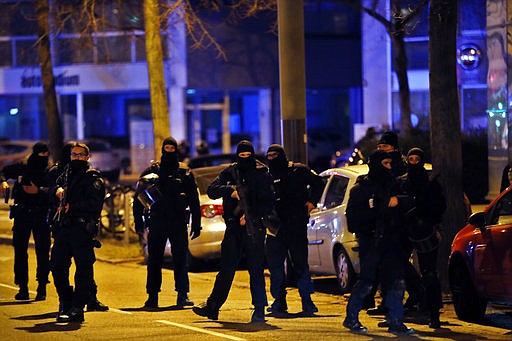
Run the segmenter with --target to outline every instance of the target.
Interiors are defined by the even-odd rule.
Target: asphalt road
[[[341,326],[348,296],[341,296],[336,293],[334,278],[317,276],[314,280],[317,292],[312,296],[320,311],[313,316],[303,316],[299,313],[301,306],[296,288],[290,288],[288,296],[289,314],[284,316],[267,315],[265,323],[250,324],[251,308],[247,272],[243,270],[238,271],[228,300],[221,310],[218,321],[210,321],[194,314],[189,307],[179,311],[175,305],[176,297],[171,269],[164,269],[162,291],[160,295],[160,309],[156,311],[146,311],[142,307],[146,297],[145,289],[146,269],[144,265],[135,261],[116,263],[98,261],[95,266],[95,277],[99,287],[99,299],[112,308],[107,312],[86,312],[84,324],[60,324],[54,321],[59,302],[53,284],[48,285],[47,301],[35,302],[35,257],[33,248],[29,248],[30,278],[29,288],[32,300],[19,303],[12,298],[17,291],[13,276],[13,251],[8,238],[0,238],[0,287],[0,339],[5,340],[139,340],[143,339],[184,340],[257,340],[261,339],[284,340],[367,340],[397,338],[378,325],[384,318],[368,316],[364,311],[360,316],[362,323],[369,328],[369,335],[353,335]],[[407,316],[406,323],[418,332],[414,335],[402,338],[421,340],[512,340],[512,308],[489,306],[484,320],[479,323],[467,323],[457,319],[450,303],[446,303],[441,316],[442,328],[435,330],[428,328],[427,320],[419,314]],[[190,273],[191,289],[190,297],[196,304],[206,299],[211,290],[217,269],[213,266]],[[6,211],[0,210],[0,230],[6,231],[10,223],[6,218]],[[269,285],[267,272],[267,290]]]
[[[317,292],[312,296],[320,311],[311,317],[301,316],[299,296],[296,289],[291,288],[288,295],[289,315],[279,317],[267,315],[265,323],[249,324],[251,311],[247,271],[238,271],[228,300],[221,310],[218,321],[211,321],[195,315],[190,308],[177,310],[175,304],[176,297],[173,287],[172,270],[163,269],[163,284],[160,296],[160,311],[145,311],[142,307],[146,298],[145,289],[146,268],[143,264],[132,262],[114,264],[106,262],[97,262],[95,268],[100,300],[112,308],[107,312],[86,312],[84,324],[59,324],[54,320],[59,301],[52,283],[48,287],[47,301],[34,302],[36,284],[33,274],[35,269],[33,248],[29,250],[31,277],[29,287],[32,300],[25,302],[17,302],[13,298],[17,290],[13,280],[13,253],[10,245],[2,244],[0,250],[0,337],[4,340],[122,340],[160,339],[169,340],[256,340],[260,339],[285,340],[329,340],[350,339],[366,340],[396,338],[385,329],[377,326],[382,317],[372,317],[363,312],[360,317],[362,321],[371,331],[367,336],[353,335],[341,326],[348,297],[335,294],[333,278],[315,278]],[[485,320],[478,324],[462,322],[456,318],[451,304],[446,304],[441,316],[442,328],[437,330],[429,329],[424,318],[409,315],[407,324],[417,330],[417,334],[405,338],[423,340],[512,340],[512,310],[489,306]],[[203,301],[208,295],[212,287],[216,272],[214,267],[190,274],[191,286],[190,298],[197,303]]]

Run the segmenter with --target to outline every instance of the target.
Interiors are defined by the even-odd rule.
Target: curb
[[[144,261],[144,257],[143,256],[121,259],[109,259],[96,256],[96,260],[99,261],[112,264],[116,264],[134,262],[139,262]],[[5,234],[0,234],[0,244],[3,244],[12,245],[12,235],[3,233]],[[31,238],[29,241],[29,247],[34,248],[35,246],[33,239]]]

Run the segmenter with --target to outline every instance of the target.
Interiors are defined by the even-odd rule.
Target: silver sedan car
[[[355,235],[347,230],[345,211],[351,189],[359,177],[368,174],[368,168],[366,164],[336,168],[328,169],[320,174],[326,184],[321,198],[316,208],[311,213],[308,225],[309,259],[310,270],[312,274],[327,275],[336,275],[339,288],[342,294],[349,292],[354,284],[360,271],[358,251],[358,243]],[[431,164],[425,164],[426,171],[431,171]]]
[[[337,275],[337,282],[342,293],[346,293],[350,291],[359,271],[358,245],[355,235],[348,231],[345,214],[346,207],[350,190],[359,176],[367,174],[368,170],[367,165],[357,165],[330,169],[320,174],[326,184],[321,198],[316,208],[311,213],[308,225],[309,255],[309,266],[312,274],[331,275]]]

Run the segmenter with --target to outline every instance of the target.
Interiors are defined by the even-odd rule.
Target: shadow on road
[[[48,322],[36,324],[31,327],[17,327],[14,329],[26,331],[30,333],[40,333],[58,331],[74,331],[80,329],[81,325],[80,323],[66,323]]]

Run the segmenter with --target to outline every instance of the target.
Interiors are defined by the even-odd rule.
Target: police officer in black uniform
[[[95,261],[94,246],[99,224],[99,218],[105,195],[105,187],[100,173],[89,166],[90,151],[87,145],[76,142],[71,146],[70,171],[64,173],[57,180],[58,187],[55,194],[60,198],[61,202],[59,209],[60,216],[59,220],[60,226],[58,233],[54,233],[54,243],[51,254],[51,264],[54,281],[61,304],[57,318],[57,322],[84,322],[84,316],[83,308],[87,304],[93,280],[93,265]],[[75,288],[69,287],[69,269],[72,257],[74,259],[75,267]]]
[[[276,191],[276,210],[281,222],[280,228],[275,236],[267,235],[266,246],[268,267],[270,271],[270,291],[275,300],[268,310],[274,313],[286,312],[287,310],[284,264],[285,258],[289,255],[292,267],[297,283],[298,290],[301,297],[303,314],[311,314],[318,311],[310,296],[314,291],[309,271],[308,256],[307,224],[310,211],[315,207],[322,194],[323,182],[319,176],[302,163],[295,163],[287,159],[284,148],[278,144],[272,144],[267,151],[267,156],[270,172],[274,180],[274,187]]]
[[[16,300],[29,300],[28,283],[28,245],[31,232],[34,239],[37,262],[36,277],[38,285],[35,301],[46,300],[46,286],[48,282],[49,270],[49,255],[51,242],[49,226],[46,222],[46,213],[49,207],[48,190],[49,186],[47,172],[49,151],[46,143],[38,142],[33,147],[33,151],[26,163],[21,163],[5,166],[0,174],[1,186],[5,196],[9,186],[6,180],[11,179],[16,179],[13,191],[14,204],[10,212],[10,217],[14,218],[13,233],[15,283],[20,287],[19,291],[15,296]]]
[[[49,168],[49,182],[55,188],[49,191],[54,194],[54,192],[57,188],[57,180],[64,172],[69,171],[69,164],[71,160],[71,150],[75,142],[69,142],[64,145],[60,158],[57,163],[56,163]],[[90,289],[91,289],[87,304],[87,311],[108,311],[109,307],[101,302],[97,298],[97,285],[93,278]],[[48,213],[48,219],[52,232],[54,235],[59,232],[59,222],[53,221],[53,218],[60,205],[59,199],[54,195],[50,195],[50,209]]]
[[[224,169],[210,185],[207,192],[211,199],[223,198],[223,215],[226,225],[226,229],[221,246],[221,259],[220,270],[216,277],[213,289],[206,302],[192,308],[195,313],[213,320],[217,320],[220,307],[224,304],[228,296],[236,270],[243,253],[245,252],[250,279],[250,287],[253,304],[255,308],[251,318],[251,322],[264,322],[264,307],[268,305],[265,287],[264,270],[264,252],[265,230],[262,223],[262,218],[270,213],[274,206],[275,198],[272,186],[272,179],[266,166],[255,159],[253,146],[251,142],[244,140],[237,145],[237,161]]]
[[[424,166],[425,160],[425,155],[423,150],[419,148],[411,148],[407,154],[408,172],[401,180],[402,191],[409,195],[414,207],[407,212],[406,217],[407,234],[417,254],[421,277],[425,292],[424,302],[430,316],[429,327],[438,329],[441,325],[439,317],[442,306],[442,294],[437,270],[438,252],[438,247],[441,236],[439,227],[446,208],[446,201],[442,192],[442,188],[435,178],[431,180]]]
[[[163,141],[161,163],[155,162],[142,172],[141,177],[153,173],[158,175],[157,187],[162,197],[152,205],[149,214],[148,253],[146,290],[149,296],[144,306],[151,309],[158,308],[158,294],[161,288],[163,258],[166,242],[170,241],[174,267],[175,290],[178,292],[176,306],[181,307],[194,305],[188,298],[189,287],[188,268],[188,244],[187,225],[189,221],[188,206],[191,216],[191,240],[200,236],[201,226],[200,208],[197,187],[194,177],[189,168],[185,164],[178,161],[178,145],[174,137],[168,137]],[[140,200],[135,200],[133,209],[136,226],[136,230],[140,232],[144,229],[143,216],[143,208]]]
[[[360,275],[358,281],[352,290],[346,309],[346,317],[342,325],[355,333],[367,333],[367,328],[362,325],[358,318],[359,313],[363,306],[366,296],[370,293],[379,273],[381,282],[384,287],[387,322],[389,326],[389,332],[400,335],[415,333],[413,329],[406,327],[403,323],[403,301],[405,286],[403,278],[403,267],[400,237],[401,232],[393,223],[393,210],[398,209],[398,199],[396,195],[399,191],[398,184],[391,172],[392,157],[386,152],[378,150],[369,157],[369,172],[367,176],[359,180],[351,190],[346,210],[347,224],[350,232],[356,233],[359,245],[360,269]]]

